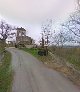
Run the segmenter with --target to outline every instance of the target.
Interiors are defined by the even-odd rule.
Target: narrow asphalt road
[[[34,57],[27,53],[23,51],[15,49],[16,48],[9,48],[8,51],[10,51],[12,54],[12,65],[14,72],[14,77],[12,89],[12,92],[80,92],[80,88],[79,90],[78,87],[72,84],[74,83],[71,82],[63,76],[58,72],[55,71],[51,69],[49,69],[46,67]]]

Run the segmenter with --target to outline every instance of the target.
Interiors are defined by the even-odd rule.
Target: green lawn
[[[12,79],[12,75],[11,62],[11,54],[10,53],[6,51],[4,55],[4,57],[2,61],[1,60],[2,64],[0,64],[0,92],[10,92],[11,85]]]

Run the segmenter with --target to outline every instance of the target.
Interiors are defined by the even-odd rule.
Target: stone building
[[[31,37],[27,36],[26,35],[26,30],[25,29],[21,27],[22,28],[17,28],[16,43],[17,44],[22,44],[26,46],[27,45],[32,45],[33,43],[33,39]]]

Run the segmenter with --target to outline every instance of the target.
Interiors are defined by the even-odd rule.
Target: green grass
[[[38,57],[38,49],[32,48],[28,49],[30,48],[21,48],[21,50],[23,50],[33,55],[33,56]]]
[[[0,52],[2,52],[5,48],[4,49],[4,45],[3,41],[0,41]]]
[[[0,47],[0,51],[1,53],[4,49],[1,45]]]
[[[76,69],[80,70],[80,48],[61,48],[57,47],[54,47],[50,48],[52,53],[53,53],[59,57],[63,58],[68,62],[72,64],[73,64]]]
[[[51,56],[50,55],[44,56],[42,56],[38,55],[38,49],[36,48],[30,48],[32,49],[24,48],[20,48],[20,49],[25,51],[31,54],[38,59],[43,62],[43,63],[47,61],[47,62],[51,61]]]
[[[11,62],[11,54],[10,53],[6,51],[6,54],[5,52],[4,57],[2,61],[2,64],[0,64],[0,92],[10,92],[11,85],[12,79],[12,75]]]

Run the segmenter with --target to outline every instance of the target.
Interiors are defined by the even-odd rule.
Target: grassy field
[[[51,46],[50,51],[59,57],[63,58],[68,62],[74,65],[76,69],[80,70],[80,48],[62,48],[56,47],[52,47]]]
[[[3,63],[0,63],[0,92],[10,92],[11,84],[12,80],[12,76],[11,65],[10,67],[11,63],[11,54],[10,53],[6,51],[4,55],[4,57],[2,61],[1,62]]]

